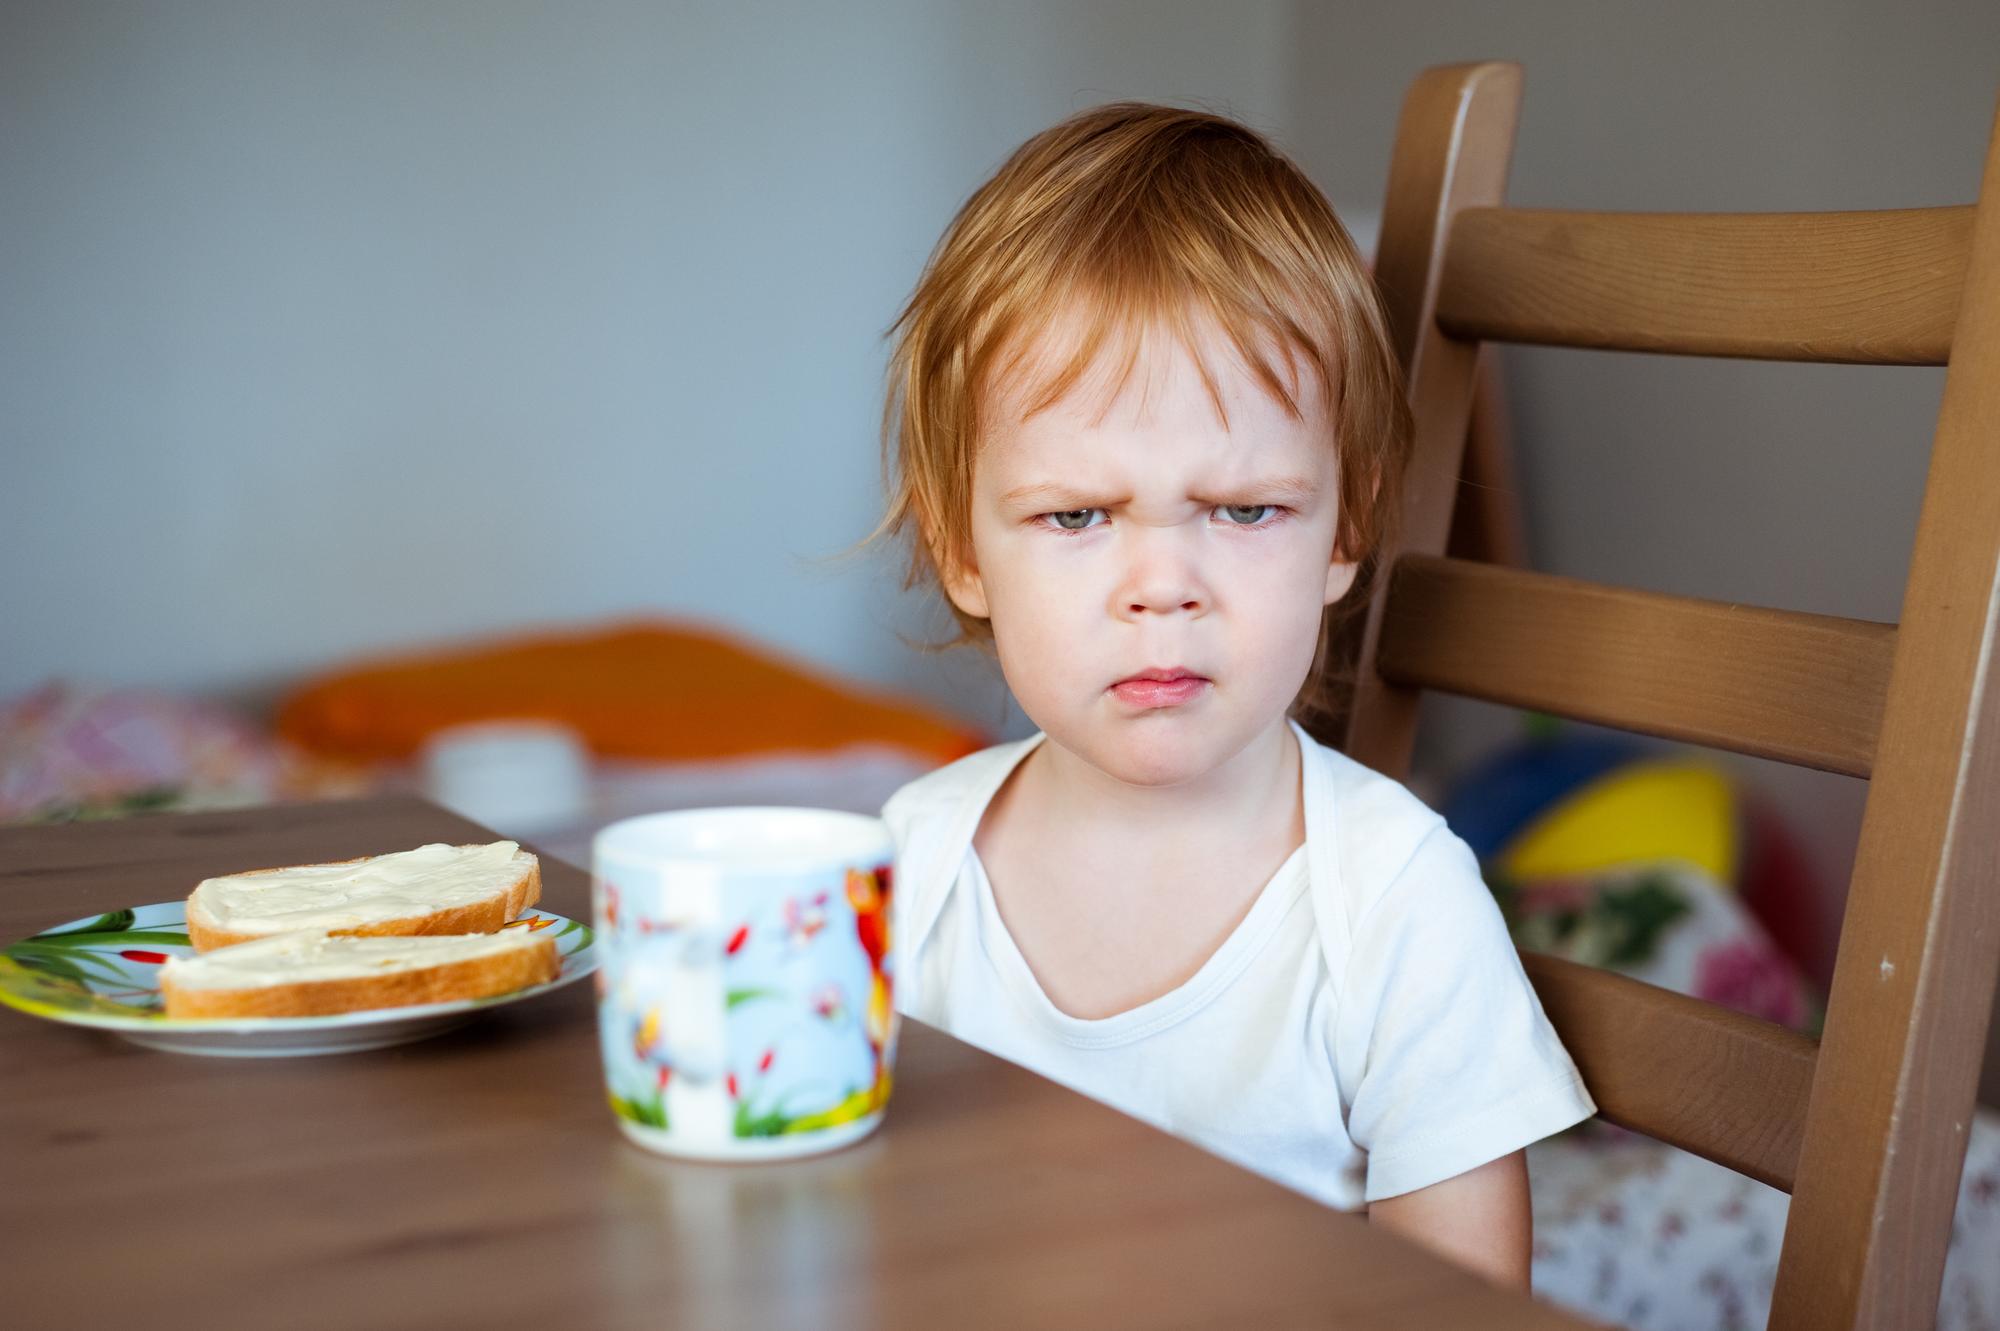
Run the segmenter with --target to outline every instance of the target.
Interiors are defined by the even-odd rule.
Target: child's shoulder
[[[1368,912],[1409,869],[1421,851],[1431,849],[1448,853],[1455,838],[1446,826],[1444,818],[1405,785],[1328,746],[1313,741],[1312,757],[1320,771],[1319,808],[1308,812],[1308,828],[1332,839],[1339,893],[1350,921]]]
[[[897,789],[884,804],[882,815],[899,839],[912,822],[962,806],[974,792],[985,786],[995,786],[1040,736],[995,745],[972,753],[914,779]]]
[[[1335,749],[1313,740],[1344,824],[1355,822],[1380,828],[1395,827],[1421,833],[1442,822],[1442,817],[1400,781],[1379,772]]]
[[[1000,744],[970,754],[902,785],[887,799],[880,814],[896,846],[899,888],[892,896],[900,947],[919,948],[959,875],[958,867],[981,809],[1025,751],[1042,737],[1038,735],[1028,739]]]

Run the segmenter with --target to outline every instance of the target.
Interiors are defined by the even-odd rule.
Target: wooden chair
[[[2000,564],[2000,138],[1989,153],[1983,206],[1806,215],[1648,215],[1531,210],[1502,207],[1523,78],[1516,64],[1486,63],[1429,69],[1410,90],[1399,125],[1377,267],[1411,386],[1417,432],[1400,545],[1380,561],[1363,620],[1340,640],[1355,675],[1347,718],[1321,737],[1388,775],[1405,775],[1421,690],[1437,689],[1872,780],[1821,1041],[1602,971],[1524,953],[1525,967],[1607,1119],[1697,1153],[1793,1194],[1769,1325],[1789,1329],[1923,1326],[1933,1321],[2000,950],[2000,683],[1989,688]],[[1949,366],[1900,625],[1653,594],[1445,557],[1480,344],[1484,340],[1745,358]]]

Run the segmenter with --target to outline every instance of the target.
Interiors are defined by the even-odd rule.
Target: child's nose
[[[1134,563],[1119,591],[1117,603],[1121,615],[1132,618],[1153,614],[1182,613],[1197,615],[1206,612],[1208,598],[1192,564],[1172,551],[1157,549]]]
[[[1153,612],[1169,612],[1177,610],[1198,615],[1206,609],[1201,599],[1194,597],[1183,599],[1177,594],[1166,594],[1132,601],[1127,608],[1129,614],[1136,617]]]

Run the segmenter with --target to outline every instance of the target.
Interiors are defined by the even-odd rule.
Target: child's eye
[[[1092,521],[1093,515],[1103,514],[1103,509],[1081,509],[1042,514],[1042,518],[1052,520],[1057,527],[1065,531],[1082,531],[1099,524]]]
[[[1278,506],[1267,504],[1254,505],[1219,505],[1215,511],[1223,515],[1228,523],[1246,527],[1263,525],[1268,520],[1275,517],[1279,511]]]

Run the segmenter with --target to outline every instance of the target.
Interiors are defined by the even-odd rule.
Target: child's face
[[[1200,778],[1279,724],[1311,667],[1324,608],[1352,586],[1356,566],[1337,558],[1338,474],[1325,395],[1310,379],[1299,397],[1306,419],[1295,420],[1270,396],[1218,331],[1204,330],[1203,353],[1228,414],[1225,428],[1187,351],[1164,331],[1148,337],[1117,399],[1103,403],[1113,366],[1108,355],[1062,401],[1023,421],[1017,392],[997,393],[971,489],[972,567],[947,577],[947,592],[962,611],[990,619],[1002,671],[1024,712],[1059,745],[1130,785],[1169,786]],[[1179,669],[1198,677],[1173,687],[1120,684],[1142,671]]]

